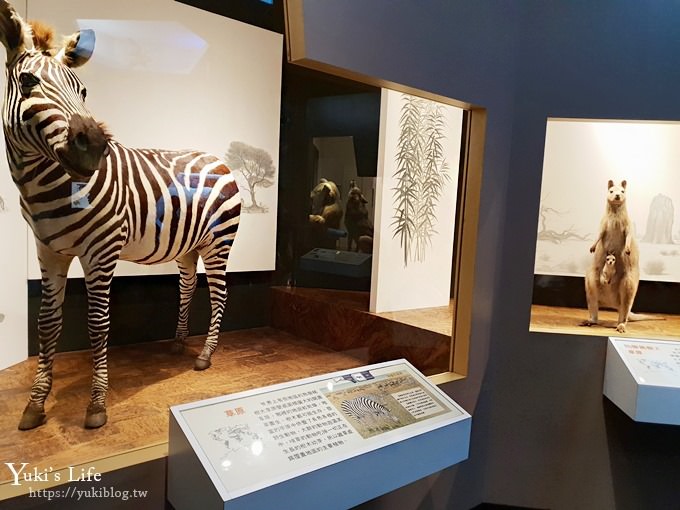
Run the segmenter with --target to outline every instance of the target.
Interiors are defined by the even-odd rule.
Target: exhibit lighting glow
[[[80,29],[93,29],[96,35],[96,47],[93,57],[94,61],[104,66],[131,71],[151,72],[171,74],[190,74],[208,49],[208,42],[178,21],[94,19],[78,19],[77,23]]]
[[[221,464],[221,465],[224,470],[228,470],[232,463],[229,459],[224,459]]]
[[[251,445],[251,453],[256,456],[259,456],[263,451],[263,444],[261,440],[255,440]]]
[[[332,381],[330,381],[327,383],[327,387],[328,391],[333,391],[334,386]]]

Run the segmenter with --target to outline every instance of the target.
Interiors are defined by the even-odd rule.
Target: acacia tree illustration
[[[225,160],[232,171],[240,172],[247,184],[247,190],[250,194],[251,204],[242,208],[246,212],[268,212],[268,207],[263,203],[258,203],[256,199],[256,187],[266,188],[271,187],[275,182],[276,169],[271,156],[268,152],[261,148],[254,147],[243,142],[237,141],[233,141],[230,145],[228,151],[225,155]]]
[[[402,98],[403,102],[400,113],[400,132],[396,157],[397,168],[394,174],[397,184],[393,189],[394,214],[392,223],[393,237],[399,237],[403,254],[404,268],[411,262],[423,262],[433,237],[437,234],[436,227],[436,212],[445,184],[451,180],[443,149],[446,125],[444,118],[443,106],[428,100],[404,94]]]

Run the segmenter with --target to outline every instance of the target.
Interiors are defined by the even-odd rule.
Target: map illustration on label
[[[248,424],[235,424],[237,425],[224,426],[209,432],[209,436],[214,440],[222,444],[225,448],[225,453],[222,457],[224,466],[226,460],[230,460],[230,456],[241,450],[245,450],[247,453],[257,455],[257,451],[262,449],[263,445],[260,436],[255,432],[253,432]]]
[[[674,387],[680,387],[680,346],[677,342],[669,341],[657,341],[638,339],[612,339],[614,345],[628,365],[630,371],[641,384]]]

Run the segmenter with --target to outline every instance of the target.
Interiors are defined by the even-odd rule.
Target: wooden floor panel
[[[448,306],[419,309],[376,313],[377,316],[437,333],[451,337],[453,324],[453,300],[450,301]]]
[[[364,292],[311,288],[298,288],[273,287],[272,326],[298,336],[319,343],[340,352],[358,348],[367,349],[369,363],[403,358],[407,359],[426,375],[438,374],[450,371],[451,337],[453,318],[453,306],[377,314],[369,314],[369,294]]]
[[[581,322],[588,318],[588,313],[586,309],[537,305],[532,305],[530,331],[542,332],[597,336],[620,336],[674,340],[680,340],[680,316],[665,314],[644,314],[655,320],[648,320],[628,322],[625,334],[621,334],[616,331],[617,319],[617,312],[606,310],[598,312],[601,324],[588,327],[580,326]]]
[[[188,351],[181,355],[171,355],[168,341],[113,348],[109,350],[109,372],[108,423],[99,430],[83,429],[84,416],[89,397],[91,372],[91,353],[87,351],[56,354],[53,389],[46,406],[48,420],[45,425],[34,430],[22,432],[17,427],[21,413],[26,404],[37,361],[33,358],[0,372],[0,462],[27,462],[31,467],[60,469],[71,465],[85,463],[167,441],[169,406],[362,365],[361,351],[354,352],[353,356],[339,353],[272,328],[260,328],[222,334],[211,368],[202,372],[193,371],[193,361],[203,345],[203,337],[190,338]],[[0,473],[0,485],[10,479],[10,471],[4,468]]]
[[[293,289],[278,287],[275,291],[291,293],[321,302],[353,309],[390,320],[448,336],[452,336],[453,314],[453,301],[452,298],[447,306],[406,310],[391,312],[369,313],[369,306],[370,297],[369,292],[297,287]]]

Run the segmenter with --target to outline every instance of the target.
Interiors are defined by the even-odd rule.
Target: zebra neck
[[[59,166],[57,162],[51,160],[37,153],[28,153],[15,147],[13,143],[6,137],[6,141],[8,161],[13,180],[20,189],[28,185],[33,181],[40,178],[45,171],[49,171]]]

